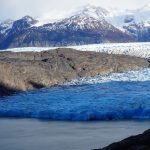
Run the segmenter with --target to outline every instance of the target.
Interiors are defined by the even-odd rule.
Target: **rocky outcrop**
[[[71,49],[60,48],[62,49],[39,52],[21,52],[17,53],[11,52],[1,52],[0,55],[0,95],[4,95],[4,94],[8,95],[9,91],[11,92],[18,91],[24,91],[36,88],[48,87],[49,86],[60,85],[67,81],[78,78],[91,76],[100,75],[116,72],[122,72],[141,68],[142,67],[148,67],[149,63],[145,59],[127,56],[119,55],[109,55],[104,53],[88,52],[83,52]]]
[[[142,134],[135,136],[130,137],[120,142],[119,142],[112,144],[109,146],[102,149],[96,149],[99,150],[150,150],[150,130],[145,131],[143,134]]]

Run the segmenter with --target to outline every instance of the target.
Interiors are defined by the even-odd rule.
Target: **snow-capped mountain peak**
[[[146,6],[143,6],[137,9],[131,10],[125,9],[127,10],[119,10],[115,12],[117,13],[112,13],[115,15],[109,15],[105,18],[108,22],[116,27],[121,30],[125,32],[129,32],[128,33],[133,35],[137,37],[138,39],[138,35],[137,35],[142,28],[143,32],[145,29],[147,30],[146,28],[150,27],[150,6],[148,5],[144,5]]]
[[[8,30],[12,28],[13,24],[14,21],[9,19],[1,23],[0,24],[0,32],[1,34],[5,34]]]
[[[36,21],[31,17],[27,15],[28,16],[25,16],[21,19],[29,23],[32,23]]]
[[[99,20],[104,18],[109,12],[105,9],[101,7],[98,7],[88,4],[86,5],[82,7],[81,7],[74,12],[72,16],[88,17],[93,17],[91,18],[98,19]]]
[[[42,26],[48,30],[52,31],[53,30],[68,30],[72,31],[83,30],[99,30],[99,31],[107,28],[107,29],[112,27],[107,21],[106,23],[105,17],[109,12],[103,8],[94,6],[89,4],[87,5],[86,5],[77,9],[77,10],[73,12],[64,19],[58,21],[54,23],[50,23],[46,25]]]
[[[12,23],[14,21],[10,19],[6,20],[4,22],[0,23],[1,26],[5,27]]]
[[[31,27],[38,22],[38,21],[29,16],[24,16],[24,17],[18,20],[14,21],[12,28],[13,32],[16,32],[21,30],[26,29]]]
[[[15,22],[17,22],[24,23],[30,25],[32,25],[38,22],[38,21],[33,18],[32,17],[27,15],[28,16],[25,16]]]
[[[143,7],[136,9],[139,11],[150,11],[150,5],[146,5],[142,6]]]
[[[6,22],[0,25],[0,49],[4,49],[10,47],[15,47],[24,45],[25,46],[60,46],[69,45],[88,44],[93,43],[116,42],[123,42],[146,41],[150,41],[150,11],[149,6],[145,6],[138,9],[132,10],[120,10],[115,8],[111,8],[106,9],[88,4],[84,6],[77,9],[72,13],[63,18],[53,22],[49,22],[52,18],[48,16],[53,16],[48,14],[44,21],[43,19],[38,21],[29,16],[26,16],[18,20],[10,22]]]
[[[74,10],[71,10],[67,12],[64,12],[60,15],[58,15],[57,13],[56,18],[52,19],[51,15],[53,15],[53,13],[48,13],[41,17],[38,18],[39,22],[38,22],[34,25],[32,25],[37,27],[41,26],[45,24],[48,24],[56,22],[59,22],[65,19],[71,18],[74,19],[80,18],[81,21],[84,17],[84,19],[88,19],[91,18],[97,20],[103,20],[105,16],[107,16],[109,12],[105,9],[101,7],[97,7],[93,5],[88,4],[86,5],[85,5]],[[59,17],[62,16],[64,17]]]
[[[0,24],[0,33],[6,36],[7,35],[9,31],[14,30],[13,32],[15,31],[22,30],[22,29],[31,27],[33,25],[38,22],[38,21],[29,16],[25,16],[20,19],[15,21],[11,20],[7,20],[1,23]]]

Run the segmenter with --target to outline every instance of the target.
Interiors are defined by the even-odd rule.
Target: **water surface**
[[[106,122],[108,121],[90,122],[73,122],[41,121],[33,119],[0,119],[0,149],[3,150],[62,150],[89,150],[102,147],[125,138],[131,135],[142,133],[142,132],[150,127],[150,121],[114,121]]]
[[[68,150],[88,150],[103,147],[113,142],[118,141],[134,134],[138,134],[150,128],[150,69],[142,69],[144,70],[120,74],[114,74],[106,76],[76,80],[69,83],[63,86],[31,91],[18,94],[6,97],[0,98],[0,149],[5,150],[61,150],[59,149]],[[23,119],[16,119],[18,118],[25,118]]]

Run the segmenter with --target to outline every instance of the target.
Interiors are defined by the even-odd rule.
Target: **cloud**
[[[76,7],[78,7],[84,5],[88,3],[95,5],[101,6],[106,8],[107,7],[119,7],[124,9],[125,8],[130,8],[128,9],[140,7],[141,3],[141,0],[60,0],[62,1],[54,0],[0,0],[1,1],[0,4],[1,8],[0,9],[0,20],[9,19],[7,18],[16,19],[23,17],[21,16],[29,15],[35,17],[40,17],[44,15],[45,14],[50,14],[51,18],[55,17],[60,16],[68,12]],[[149,0],[142,0],[142,4],[144,5],[149,3]]]

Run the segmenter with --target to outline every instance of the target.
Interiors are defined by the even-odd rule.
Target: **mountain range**
[[[39,20],[29,16],[26,16],[18,20],[7,20],[0,23],[0,49],[4,49],[18,47],[40,47],[59,46],[78,45],[99,43],[103,43],[126,42],[146,42],[150,41],[150,6],[144,6],[138,9],[132,10],[120,10],[112,8],[106,9],[98,6],[86,5],[77,10],[69,16],[63,18],[63,19],[53,22],[46,21],[43,25]]]

